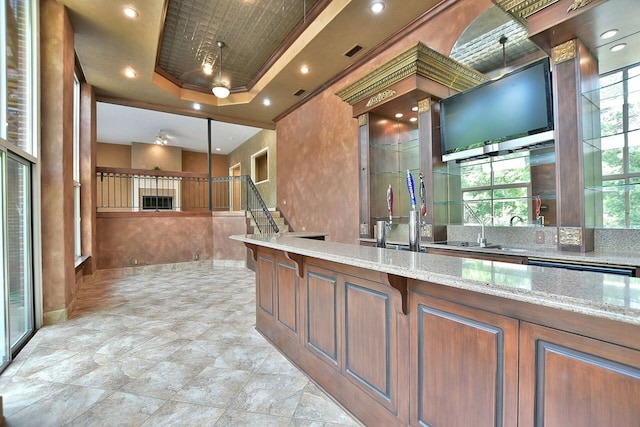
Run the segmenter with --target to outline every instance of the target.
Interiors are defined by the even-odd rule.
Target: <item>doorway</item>
[[[238,163],[229,168],[230,184],[229,193],[230,191],[230,211],[237,211],[242,210],[241,197],[241,167],[240,163]]]
[[[0,201],[0,214],[1,220],[0,235],[4,244],[0,249],[0,269],[2,284],[0,293],[2,297],[0,327],[1,331],[0,354],[0,370],[6,366],[17,352],[33,334],[35,326],[34,315],[34,295],[32,233],[32,187],[31,176],[32,164],[17,155],[5,151],[0,153],[0,186],[2,190]]]

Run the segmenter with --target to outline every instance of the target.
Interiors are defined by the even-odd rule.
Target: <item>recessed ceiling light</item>
[[[308,66],[306,65],[302,65],[300,69],[300,71],[302,74],[306,74],[310,71]]]
[[[375,14],[381,13],[384,9],[385,8],[385,4],[382,2],[375,2],[370,5],[370,10]]]
[[[124,71],[125,76],[129,78],[135,78],[137,74],[135,70],[133,68],[129,67],[127,67]]]
[[[612,52],[616,52],[621,50],[625,48],[626,47],[626,43],[620,43],[622,44],[618,44],[611,47],[610,49]]]
[[[215,147],[215,151],[221,151],[221,148],[217,147],[216,149]]]
[[[410,122],[416,122],[418,119],[416,117],[412,117],[408,120],[410,120]]]
[[[609,30],[601,34],[600,37],[603,39],[608,39],[613,37],[617,34],[618,30],[616,29],[611,29],[613,30]]]
[[[137,18],[139,15],[137,11],[137,10],[132,7],[125,7],[123,11],[124,11],[125,16],[126,16],[133,19],[133,18]]]
[[[268,106],[272,105],[271,104],[271,102],[269,98],[265,98],[263,101],[263,105]]]
[[[416,112],[418,111],[418,106],[413,106],[411,109],[411,111]]]
[[[403,114],[401,113],[396,113],[395,116],[397,118],[402,118],[403,116]]]
[[[195,103],[194,102],[193,107],[195,110],[199,110],[201,109],[201,105],[199,103]]]

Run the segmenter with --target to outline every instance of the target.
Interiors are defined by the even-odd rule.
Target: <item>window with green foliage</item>
[[[487,225],[508,225],[510,220],[514,216],[519,216],[527,222],[529,208],[530,180],[530,165],[528,152],[520,152],[511,154],[468,162],[462,165],[460,169],[463,201],[481,220],[489,216],[493,217],[491,222],[487,221]],[[479,222],[468,209],[464,209],[464,224],[476,224]]]
[[[640,222],[640,146],[640,65],[637,64],[600,77],[600,114],[603,186],[603,226],[609,228],[640,228]]]

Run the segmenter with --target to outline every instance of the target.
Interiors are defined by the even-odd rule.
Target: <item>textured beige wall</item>
[[[178,147],[133,142],[131,146],[131,168],[136,169],[140,169],[151,170],[157,167],[161,170],[166,171],[182,171],[182,149]]]
[[[182,171],[187,172],[204,173],[208,173],[207,160],[207,155],[206,153],[183,150],[182,153]],[[227,155],[220,155],[212,154],[211,158],[212,174],[213,177],[224,176],[228,176]]]
[[[459,36],[474,19],[494,4],[489,0],[462,0],[454,3],[438,13],[429,21],[402,37],[382,53],[361,66],[288,115],[277,122],[278,177],[277,190],[277,204],[295,231],[321,231],[329,233],[327,240],[349,243],[357,243],[359,235],[359,165],[358,124],[353,115],[351,106],[335,95],[340,90],[360,79],[411,46],[421,42],[442,53],[448,55]]]
[[[240,163],[242,175],[251,175],[251,156],[268,147],[269,177],[268,181],[256,185],[257,188],[265,202],[268,208],[272,208],[276,207],[276,201],[277,159],[276,132],[272,130],[262,130],[244,143],[228,155],[228,168]]]
[[[208,213],[201,215],[186,216],[173,213],[139,213],[129,215],[116,215],[102,214],[97,217],[98,248],[97,259],[97,269],[105,269],[194,261],[211,259],[213,251],[212,236],[213,230],[211,217]]]
[[[97,143],[97,166],[103,167],[131,168],[131,146],[126,145],[103,143]]]

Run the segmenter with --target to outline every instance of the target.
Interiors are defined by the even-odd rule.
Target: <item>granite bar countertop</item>
[[[640,267],[640,252],[607,252],[601,251],[579,252],[559,251],[554,248],[514,247],[497,244],[484,248],[472,243],[468,246],[456,245],[448,245],[440,243],[426,242],[421,242],[421,248],[427,249],[431,248],[455,251],[462,251],[505,255],[522,256],[534,259],[554,261],[559,261],[592,264],[598,264],[616,266]],[[388,240],[387,244],[394,246],[398,245],[403,246],[408,246],[408,242],[404,242]],[[376,239],[370,238],[361,238],[360,242],[376,244]]]
[[[640,325],[640,279],[619,275],[516,264],[382,248],[323,241],[285,235],[237,235],[229,237],[234,240],[319,259],[439,284],[481,293],[632,324]]]

